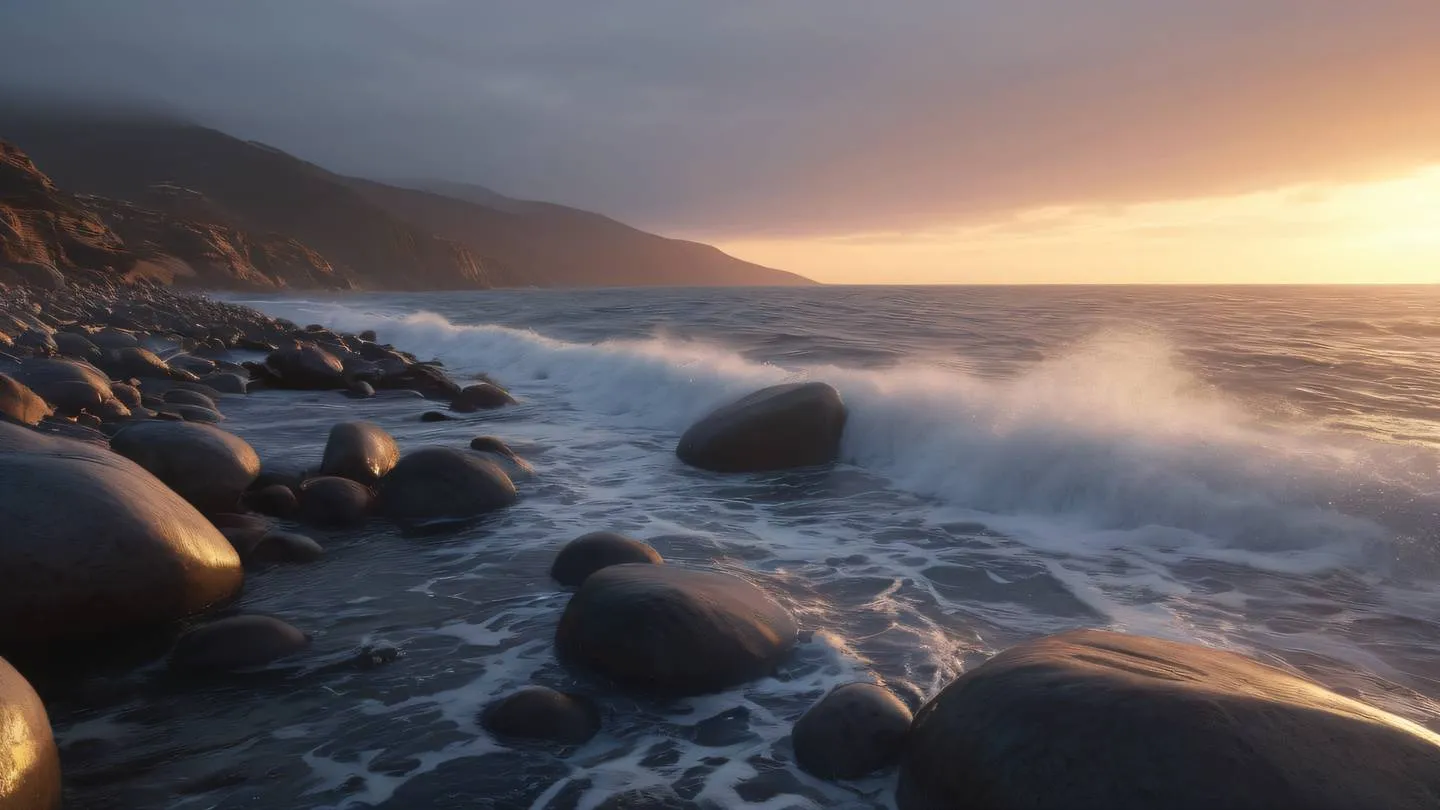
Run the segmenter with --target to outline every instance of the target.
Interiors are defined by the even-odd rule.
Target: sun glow
[[[1395,178],[1361,183],[1294,186],[1240,195],[1154,202],[1117,206],[1065,206],[1024,211],[983,223],[905,233],[864,233],[809,239],[746,240],[722,244],[726,250],[751,260],[794,270],[829,283],[1440,283],[1440,163]]]

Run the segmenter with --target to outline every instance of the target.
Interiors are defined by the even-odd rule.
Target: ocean
[[[379,522],[357,532],[311,532],[329,551],[322,563],[270,570],[248,580],[243,609],[281,617],[315,635],[311,654],[284,667],[211,685],[172,687],[153,668],[117,675],[106,698],[52,706],[75,807],[591,809],[622,789],[661,785],[704,806],[726,808],[893,808],[893,773],[839,785],[818,781],[795,768],[786,735],[799,714],[835,684],[879,681],[916,706],[962,672],[1015,642],[1070,628],[1103,627],[1236,649],[1440,730],[1440,386],[1440,287],[814,287],[777,289],[522,291],[285,297],[227,296],[276,316],[353,331],[376,329],[381,341],[441,362],[461,382],[486,372],[511,389],[521,405],[429,424],[417,418],[436,404],[386,395],[358,402],[334,393],[263,392],[223,400],[227,428],[248,439],[268,465],[317,465],[331,423],[364,417],[383,425],[407,448],[499,435],[530,463],[517,506],[456,532],[404,535]],[[564,541],[601,529],[649,540],[671,564],[723,569],[763,584],[798,615],[804,633],[796,655],[773,677],[718,695],[662,702],[615,694],[562,669],[553,658],[552,633],[568,596],[547,578],[551,558]],[[839,389],[850,410],[840,462],[831,469],[722,476],[684,467],[673,454],[680,432],[713,408],[760,387],[788,380],[824,380]],[[597,695],[605,718],[601,735],[573,752],[503,745],[478,728],[477,711],[520,686],[537,683]],[[391,663],[357,664],[361,649],[398,652]]]

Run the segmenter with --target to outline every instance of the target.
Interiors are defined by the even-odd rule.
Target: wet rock
[[[568,542],[557,555],[551,569],[551,577],[562,585],[569,587],[578,587],[592,574],[608,566],[630,563],[649,564],[664,564],[661,555],[651,547],[639,541],[617,533],[600,531],[587,534]]]
[[[34,426],[54,412],[49,404],[28,387],[8,375],[0,374],[0,418],[7,419],[20,424]]]
[[[265,534],[250,550],[249,555],[242,555],[242,560],[248,565],[264,565],[314,562],[324,556],[324,549],[320,544],[310,537],[296,533],[271,531]]]
[[[326,528],[345,528],[363,524],[370,511],[374,496],[369,488],[352,480],[333,476],[311,478],[302,484],[299,491],[299,519],[308,524]]]
[[[386,388],[402,388],[417,391],[427,398],[448,401],[453,400],[460,392],[460,387],[441,370],[431,365],[412,362],[397,373],[386,375],[381,381],[381,385]]]
[[[110,327],[106,327],[93,334],[89,338],[93,343],[103,350],[115,350],[125,348],[136,347],[140,345],[138,338],[133,334],[123,330]]]
[[[222,535],[186,501],[136,464],[108,450],[68,439],[47,437],[19,426],[0,423],[0,524],[9,528],[0,535],[0,643],[48,642],[58,638],[95,635],[166,622],[204,610],[231,598],[240,588],[243,576],[238,556]]]
[[[437,520],[472,518],[513,504],[517,499],[517,493],[509,477],[493,463],[474,454],[445,447],[426,447],[406,455],[380,483],[377,504],[381,513],[392,520],[404,523],[418,523]]]
[[[373,485],[394,468],[399,459],[399,448],[395,441],[385,430],[370,422],[357,421],[339,423],[333,426],[328,437],[320,470],[322,475],[339,476],[367,485]]]
[[[156,409],[159,413],[175,417],[182,421],[204,424],[216,424],[225,420],[223,414],[205,407],[180,403],[163,403]]]
[[[588,577],[566,607],[556,634],[557,651],[567,663],[597,672],[622,685],[665,695],[693,695],[717,691],[769,675],[789,653],[797,641],[797,625],[790,613],[761,588],[731,575],[660,565],[626,564],[604,568]]]
[[[216,372],[217,364],[212,360],[188,354],[176,354],[165,359],[166,364],[172,369],[183,371],[196,376],[201,377]]]
[[[1090,807],[1117,810],[1240,808],[1434,808],[1440,799],[1440,737],[1416,724],[1329,691],[1306,680],[1232,653],[1181,643],[1089,630],[1061,634],[1013,647],[954,681],[917,713],[903,757],[896,802],[901,810],[971,807],[1009,808]]]
[[[743,472],[777,470],[831,463],[837,458],[847,411],[837,391],[824,383],[795,383],[762,389],[711,413],[692,426],[682,437],[676,451],[682,461],[692,466],[719,472]]]
[[[114,398],[108,379],[104,373],[90,365],[72,360],[48,359],[33,359],[25,362],[15,374],[15,379],[29,387],[53,406],[57,413],[72,417],[82,411],[96,409],[105,401]]]
[[[69,332],[58,332],[51,336],[59,354],[93,364],[102,359],[103,351],[86,337],[80,334]]]
[[[0,718],[5,719],[0,724],[0,807],[4,810],[59,810],[61,803],[61,776],[58,750],[54,741],[45,707],[29,683],[4,659],[0,659]]]
[[[259,615],[241,615],[222,619],[199,626],[187,632],[178,639],[170,658],[171,667],[182,672],[197,674],[227,672],[256,668],[298,653],[308,645],[310,639],[305,633],[277,618]]]
[[[125,426],[111,441],[111,447],[118,453],[138,463],[203,512],[227,512],[235,509],[242,495],[260,471],[260,461],[253,448],[240,437],[207,425],[188,422],[146,421]]]
[[[510,458],[518,458],[517,454],[502,440],[494,436],[480,436],[472,439],[469,446],[472,450],[506,456]]]
[[[425,422],[435,422],[450,421],[454,418],[438,411],[428,411],[420,415],[420,421]]]
[[[161,399],[164,403],[173,404],[186,404],[205,408],[218,413],[219,408],[214,400],[204,394],[184,388],[175,388],[162,392]]]
[[[325,390],[345,387],[342,362],[333,354],[313,344],[278,349],[267,357],[264,365],[285,387],[312,390]]]
[[[299,502],[294,490],[285,484],[274,484],[256,489],[252,488],[242,496],[242,503],[246,509],[265,515],[283,518],[292,517],[298,513]]]
[[[466,413],[486,409],[491,409],[516,404],[516,400],[505,390],[495,385],[488,383],[481,383],[464,387],[451,403],[451,409],[458,412]]]
[[[129,383],[112,383],[111,388],[114,398],[122,404],[133,411],[142,407],[142,396],[140,390]]]
[[[811,774],[824,779],[856,779],[897,762],[912,720],[911,710],[888,690],[874,684],[852,683],[835,688],[807,711],[793,727],[792,738],[797,764]]]
[[[201,382],[213,388],[221,393],[232,394],[248,394],[248,379],[238,374],[229,372],[222,372],[203,377]]]
[[[496,736],[550,741],[572,745],[584,744],[598,732],[600,727],[599,711],[588,700],[544,687],[533,686],[522,689],[492,704],[481,715],[481,725]]]
[[[346,395],[353,399],[366,399],[373,398],[376,394],[375,390],[370,383],[362,380],[355,380],[350,383],[346,390]]]
[[[374,343],[377,338],[375,330],[364,330],[358,334],[359,339],[367,342]]]
[[[97,365],[113,378],[119,379],[138,378],[142,379],[151,378],[182,380],[195,380],[196,376],[188,372],[172,368],[151,351],[139,346],[108,351]]]

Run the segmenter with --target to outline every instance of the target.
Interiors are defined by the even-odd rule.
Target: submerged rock
[[[126,426],[111,441],[112,449],[140,464],[203,512],[229,512],[235,509],[242,495],[260,472],[260,460],[249,444],[237,436],[205,424],[168,421],[145,421]]]
[[[481,725],[496,736],[524,739],[544,740],[573,745],[584,744],[600,730],[600,716],[598,710],[586,699],[538,686],[530,686],[509,695],[486,708],[481,717]]]
[[[682,437],[676,451],[679,458],[688,465],[718,472],[746,472],[784,469],[831,463],[837,458],[847,412],[838,392],[825,383],[793,383],[762,389],[711,413],[692,426]]]
[[[0,810],[58,810],[61,805],[61,776],[58,750],[54,741],[45,707],[29,683],[4,659],[0,659],[0,733]]]
[[[605,568],[588,577],[564,610],[556,635],[557,650],[564,660],[608,677],[621,685],[669,695],[693,695],[717,691],[771,674],[797,642],[797,626],[791,614],[762,589],[744,580],[725,574],[646,564],[624,564]]]
[[[518,498],[513,482],[498,466],[476,454],[445,447],[426,447],[406,455],[380,483],[377,501],[379,512],[392,520],[416,523],[437,520],[471,518],[512,505]]]
[[[295,654],[306,647],[310,640],[306,634],[280,619],[261,615],[244,615],[225,618],[199,626],[187,632],[178,639],[169,659],[173,669],[194,674],[225,672],[255,668]]]
[[[369,514],[375,497],[369,488],[355,481],[335,476],[324,476],[306,480],[299,489],[299,516],[302,521],[320,527],[343,528],[361,525]]]
[[[242,555],[244,562],[248,565],[261,565],[284,564],[313,562],[324,556],[324,549],[318,542],[308,536],[287,532],[270,531],[264,534],[250,550],[248,555]]]
[[[852,779],[861,777],[892,764],[898,759],[912,720],[911,710],[891,692],[877,685],[865,683],[839,685],[806,712],[795,725],[791,734],[797,763],[808,772],[823,779]]]
[[[0,423],[0,524],[7,528],[0,536],[0,642],[31,642],[100,634],[161,623],[197,613],[235,596],[244,580],[239,558],[225,538],[187,502],[138,465],[108,450],[72,440],[42,436],[20,426]]]
[[[628,563],[651,564],[664,564],[661,555],[653,548],[639,541],[617,533],[603,531],[586,534],[567,543],[557,555],[551,569],[551,576],[563,586],[578,587],[592,574],[606,567]]]
[[[1060,634],[1011,648],[953,682],[917,713],[903,759],[897,797],[900,810],[938,810],[959,807],[1014,808],[1108,808],[1112,810],[1179,810],[1301,808],[1324,810],[1370,807],[1410,810],[1440,806],[1440,737],[1416,724],[1332,692],[1298,677],[1232,653],[1174,642],[1091,630]]]
[[[379,426],[369,422],[356,421],[340,423],[333,426],[329,434],[320,469],[321,475],[336,476],[347,478],[371,487],[393,469],[399,459],[399,448],[394,439]]]
[[[294,490],[285,484],[273,484],[258,488],[253,488],[242,495],[242,503],[246,508],[264,515],[283,518],[293,516],[298,512],[299,502]]]

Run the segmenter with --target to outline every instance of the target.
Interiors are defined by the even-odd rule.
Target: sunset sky
[[[723,3],[563,0],[511,3],[452,0],[251,0],[242,4],[201,0],[11,0],[0,8],[0,82],[10,89],[161,104],[243,137],[261,140],[336,170],[378,178],[444,178],[479,183],[514,196],[551,200],[600,211],[648,229],[712,242],[738,255],[831,282],[1440,282],[1440,7],[1435,0],[904,0],[732,0]]]

